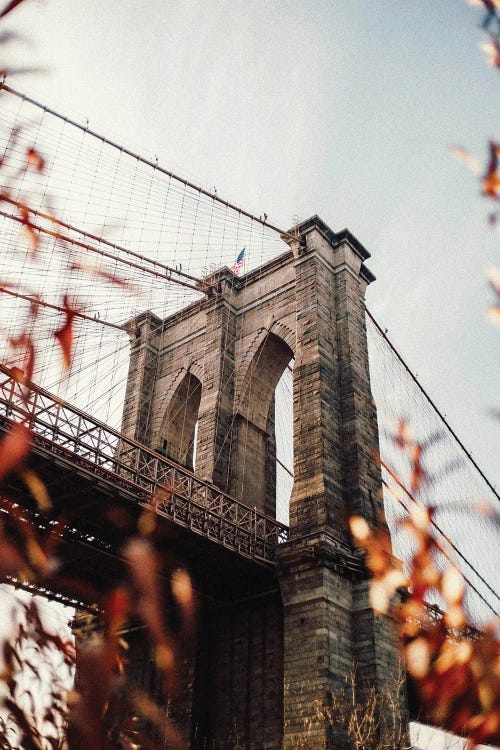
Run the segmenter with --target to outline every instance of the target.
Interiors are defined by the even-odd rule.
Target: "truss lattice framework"
[[[139,504],[147,503],[160,515],[243,556],[267,564],[273,564],[277,545],[287,539],[287,527],[270,517],[245,505],[181,467],[135,441],[128,439],[116,431],[39,387],[32,384],[28,386],[18,382],[7,368],[0,366],[0,414],[6,427],[10,422],[24,422],[32,431],[34,447],[59,455],[64,455],[73,464],[92,474],[110,480],[118,490],[133,496]]]

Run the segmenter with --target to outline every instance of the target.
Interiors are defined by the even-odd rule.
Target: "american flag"
[[[244,264],[244,258],[246,247],[244,247],[240,252],[237,257],[236,260],[232,266],[231,265],[231,270],[237,275],[238,275]]]

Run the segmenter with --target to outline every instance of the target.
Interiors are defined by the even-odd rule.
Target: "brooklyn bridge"
[[[186,680],[174,712],[196,747],[218,746],[234,734],[246,748],[293,748],[304,738],[312,705],[337,687],[356,663],[359,674],[383,690],[399,672],[399,654],[390,619],[376,616],[368,603],[368,571],[349,534],[348,519],[353,513],[390,529],[394,556],[407,563],[412,543],[402,522],[415,499],[406,477],[408,468],[393,439],[395,424],[402,418],[429,447],[419,501],[435,507],[434,527],[467,582],[467,608],[477,628],[498,613],[498,598],[492,578],[498,494],[365,305],[365,290],[375,279],[369,267],[370,253],[348,229],[335,231],[316,215],[283,230],[152,162],[4,85],[1,94],[2,158],[10,170],[9,194],[31,205],[29,230],[36,239],[36,254],[22,247],[23,223],[12,202],[2,201],[0,320],[7,333],[0,368],[0,429],[6,433],[17,422],[27,423],[34,437],[30,465],[48,488],[55,514],[66,519],[59,527],[61,564],[67,579],[83,572],[96,590],[105,591],[122,575],[121,537],[108,515],[124,508],[135,519],[147,508],[155,513],[165,546],[191,573],[198,596],[200,627],[196,647],[185,658]],[[38,308],[31,330],[43,344],[28,393],[8,346],[34,304]],[[68,289],[78,301],[74,362],[69,374],[58,375],[54,324],[64,313],[63,298]],[[35,506],[23,484],[12,478],[4,484],[22,516],[42,528],[52,521]],[[63,586],[58,590],[12,579],[15,584],[85,611],[92,611],[92,599]],[[131,670],[140,683],[151,683],[153,670],[146,640],[131,633]],[[23,155],[32,142],[49,163],[40,176],[21,170]],[[325,728],[317,728],[317,747],[325,746]]]

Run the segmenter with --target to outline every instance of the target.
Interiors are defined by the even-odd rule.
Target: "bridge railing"
[[[42,441],[49,449],[57,453],[66,452],[87,470],[101,476],[106,475],[133,494],[137,488],[137,501],[149,504],[157,513],[246,557],[272,563],[277,545],[287,539],[287,527],[254,508],[250,508],[184,468],[113,429],[34,384],[26,385],[16,379],[10,370],[0,364],[0,415],[10,421],[25,423],[32,432],[35,443]]]

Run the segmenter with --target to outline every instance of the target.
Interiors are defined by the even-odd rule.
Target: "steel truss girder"
[[[287,539],[288,528],[254,508],[250,508],[206,481],[136,441],[128,438],[73,406],[59,399],[36,385],[19,382],[8,369],[0,365],[0,415],[6,425],[13,422],[22,422],[30,428],[33,438],[34,449],[70,463],[91,475],[112,483],[115,489],[133,497],[138,504],[146,504],[158,514],[243,556],[268,565],[274,565],[276,546]]]

